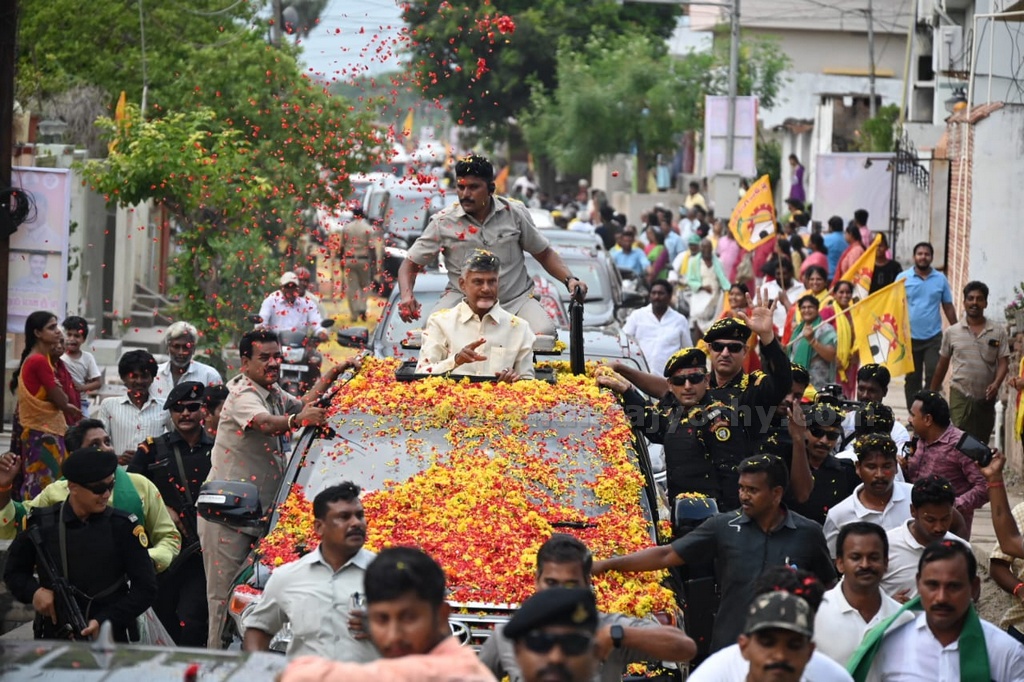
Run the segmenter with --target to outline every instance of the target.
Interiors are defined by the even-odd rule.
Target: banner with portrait
[[[8,331],[15,332],[22,330],[27,316],[37,310],[48,310],[63,320],[67,307],[67,270],[68,264],[71,186],[71,173],[69,169],[26,167],[14,167],[12,171],[12,185],[26,192],[32,207],[27,220],[21,224],[11,237],[8,267]]]

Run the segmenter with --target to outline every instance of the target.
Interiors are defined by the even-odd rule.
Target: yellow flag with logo
[[[414,113],[413,109],[410,109],[403,123],[402,128],[402,135],[406,137],[410,137],[413,133],[414,121]]]
[[[751,251],[777,235],[776,213],[768,175],[764,175],[752,184],[732,212],[729,223],[729,229],[739,245],[747,251]]]
[[[126,118],[126,95],[125,91],[121,91],[119,98],[115,107],[114,118],[119,134],[126,126],[125,120]],[[117,146],[116,136],[108,145],[108,153],[114,152]]]
[[[849,308],[853,323],[855,337],[861,364],[877,363],[886,367],[893,376],[905,375],[915,369],[911,348],[910,324],[905,284],[902,279],[866,297]]]
[[[854,286],[854,297],[859,300],[865,299],[869,295],[875,264],[877,251],[881,241],[881,235],[876,235],[873,242],[843,275],[840,280],[851,282]]]

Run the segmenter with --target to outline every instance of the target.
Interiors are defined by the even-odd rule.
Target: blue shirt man
[[[927,269],[923,271],[917,266],[918,252],[925,253],[926,246],[920,246],[915,252],[915,266],[904,271],[897,277],[897,281],[904,280],[906,289],[912,340],[926,340],[942,333],[942,324],[940,312],[948,307],[952,310],[952,294],[947,278],[941,273],[930,267],[931,257],[930,247],[927,247]],[[946,311],[950,324],[957,323],[955,312]]]
[[[844,235],[844,229],[842,217],[834,216],[828,220],[829,232],[823,236],[823,240],[827,249],[827,254],[829,269],[828,275],[830,280],[834,275],[840,259],[847,246]]]
[[[647,257],[642,251],[632,247],[636,237],[635,227],[629,226],[622,231],[617,238],[618,244],[609,251],[617,268],[634,271],[639,278],[643,276],[649,264]]]

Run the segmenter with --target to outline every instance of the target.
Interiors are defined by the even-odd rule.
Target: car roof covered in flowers
[[[656,542],[656,498],[650,465],[642,439],[637,439],[616,399],[587,376],[557,372],[556,382],[522,381],[512,384],[472,383],[439,376],[405,383],[394,378],[399,360],[366,358],[360,371],[333,396],[327,429],[307,432],[297,444],[277,502],[271,531],[260,543],[261,562],[269,568],[293,560],[316,545],[311,528],[311,500],[318,491],[346,479],[363,487],[368,530],[367,547],[372,550],[395,545],[418,545],[437,559],[447,572],[451,601],[457,604],[517,604],[533,593],[536,550],[554,532],[569,532],[587,543],[596,556],[627,553]],[[674,594],[661,584],[662,575],[625,576],[612,574],[594,580],[602,609],[640,615],[674,609]]]

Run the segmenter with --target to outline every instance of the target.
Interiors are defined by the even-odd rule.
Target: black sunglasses
[[[697,385],[703,383],[707,377],[707,373],[703,372],[699,372],[686,375],[675,375],[668,378],[668,382],[672,385],[677,386],[683,386],[688,383],[692,385]]]
[[[527,649],[533,652],[543,654],[552,650],[555,646],[559,646],[563,653],[568,656],[578,656],[587,652],[591,646],[592,638],[586,635],[575,633],[569,633],[557,635],[541,631],[532,631],[525,636],[523,642]]]
[[[108,482],[99,482],[88,484],[79,484],[84,488],[96,495],[102,495],[113,490],[115,486],[115,479]]]
[[[202,407],[202,403],[198,402],[192,402],[188,403],[180,403],[175,405],[170,408],[170,411],[174,413],[180,413],[186,411],[186,410],[192,413],[198,413]]]
[[[826,437],[829,441],[834,441],[838,439],[840,435],[839,431],[827,430],[817,425],[809,426],[808,430],[811,435],[816,438]]]
[[[731,354],[736,354],[742,351],[744,344],[739,342],[730,342],[714,341],[709,344],[710,348],[715,352],[719,353],[726,349],[728,349]]]

